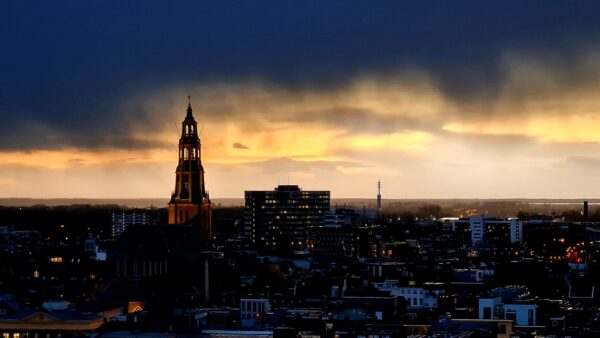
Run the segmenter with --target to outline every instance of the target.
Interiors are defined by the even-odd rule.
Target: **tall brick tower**
[[[203,241],[209,241],[211,237],[212,223],[212,210],[209,196],[205,189],[204,171],[201,160],[201,143],[198,134],[197,123],[193,116],[190,97],[188,97],[189,102],[186,116],[182,123],[182,130],[179,142],[179,161],[176,170],[176,178],[175,189],[168,204],[169,208],[169,224],[190,224],[199,227]]]

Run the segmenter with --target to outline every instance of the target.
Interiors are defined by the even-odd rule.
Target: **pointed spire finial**
[[[191,97],[192,96],[188,96],[188,101],[187,116],[190,117],[192,116],[191,98]]]

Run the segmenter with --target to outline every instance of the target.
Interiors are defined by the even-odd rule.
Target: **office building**
[[[311,230],[324,226],[324,217],[330,207],[330,191],[303,191],[296,185],[280,185],[272,191],[245,191],[245,208],[244,235],[254,243],[259,250],[276,251],[285,251],[303,249],[307,247],[308,234]]]

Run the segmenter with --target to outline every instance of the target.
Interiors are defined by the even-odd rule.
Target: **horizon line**
[[[585,201],[596,200],[600,201],[600,197],[390,197],[386,198],[382,196],[382,200],[463,200],[578,200]],[[160,199],[169,200],[169,197],[0,197],[0,200],[22,199],[33,200],[59,200],[63,199],[70,200],[155,200]],[[372,197],[332,197],[329,199],[372,199],[376,200],[377,196]],[[242,195],[241,197],[215,197],[211,200],[236,199],[245,199]]]

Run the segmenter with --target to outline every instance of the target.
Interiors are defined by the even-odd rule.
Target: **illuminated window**
[[[35,270],[33,273],[33,277],[35,278],[39,278],[40,274],[39,271]]]
[[[50,260],[51,263],[61,263],[63,262],[63,258],[58,256],[54,257],[51,257]]]

